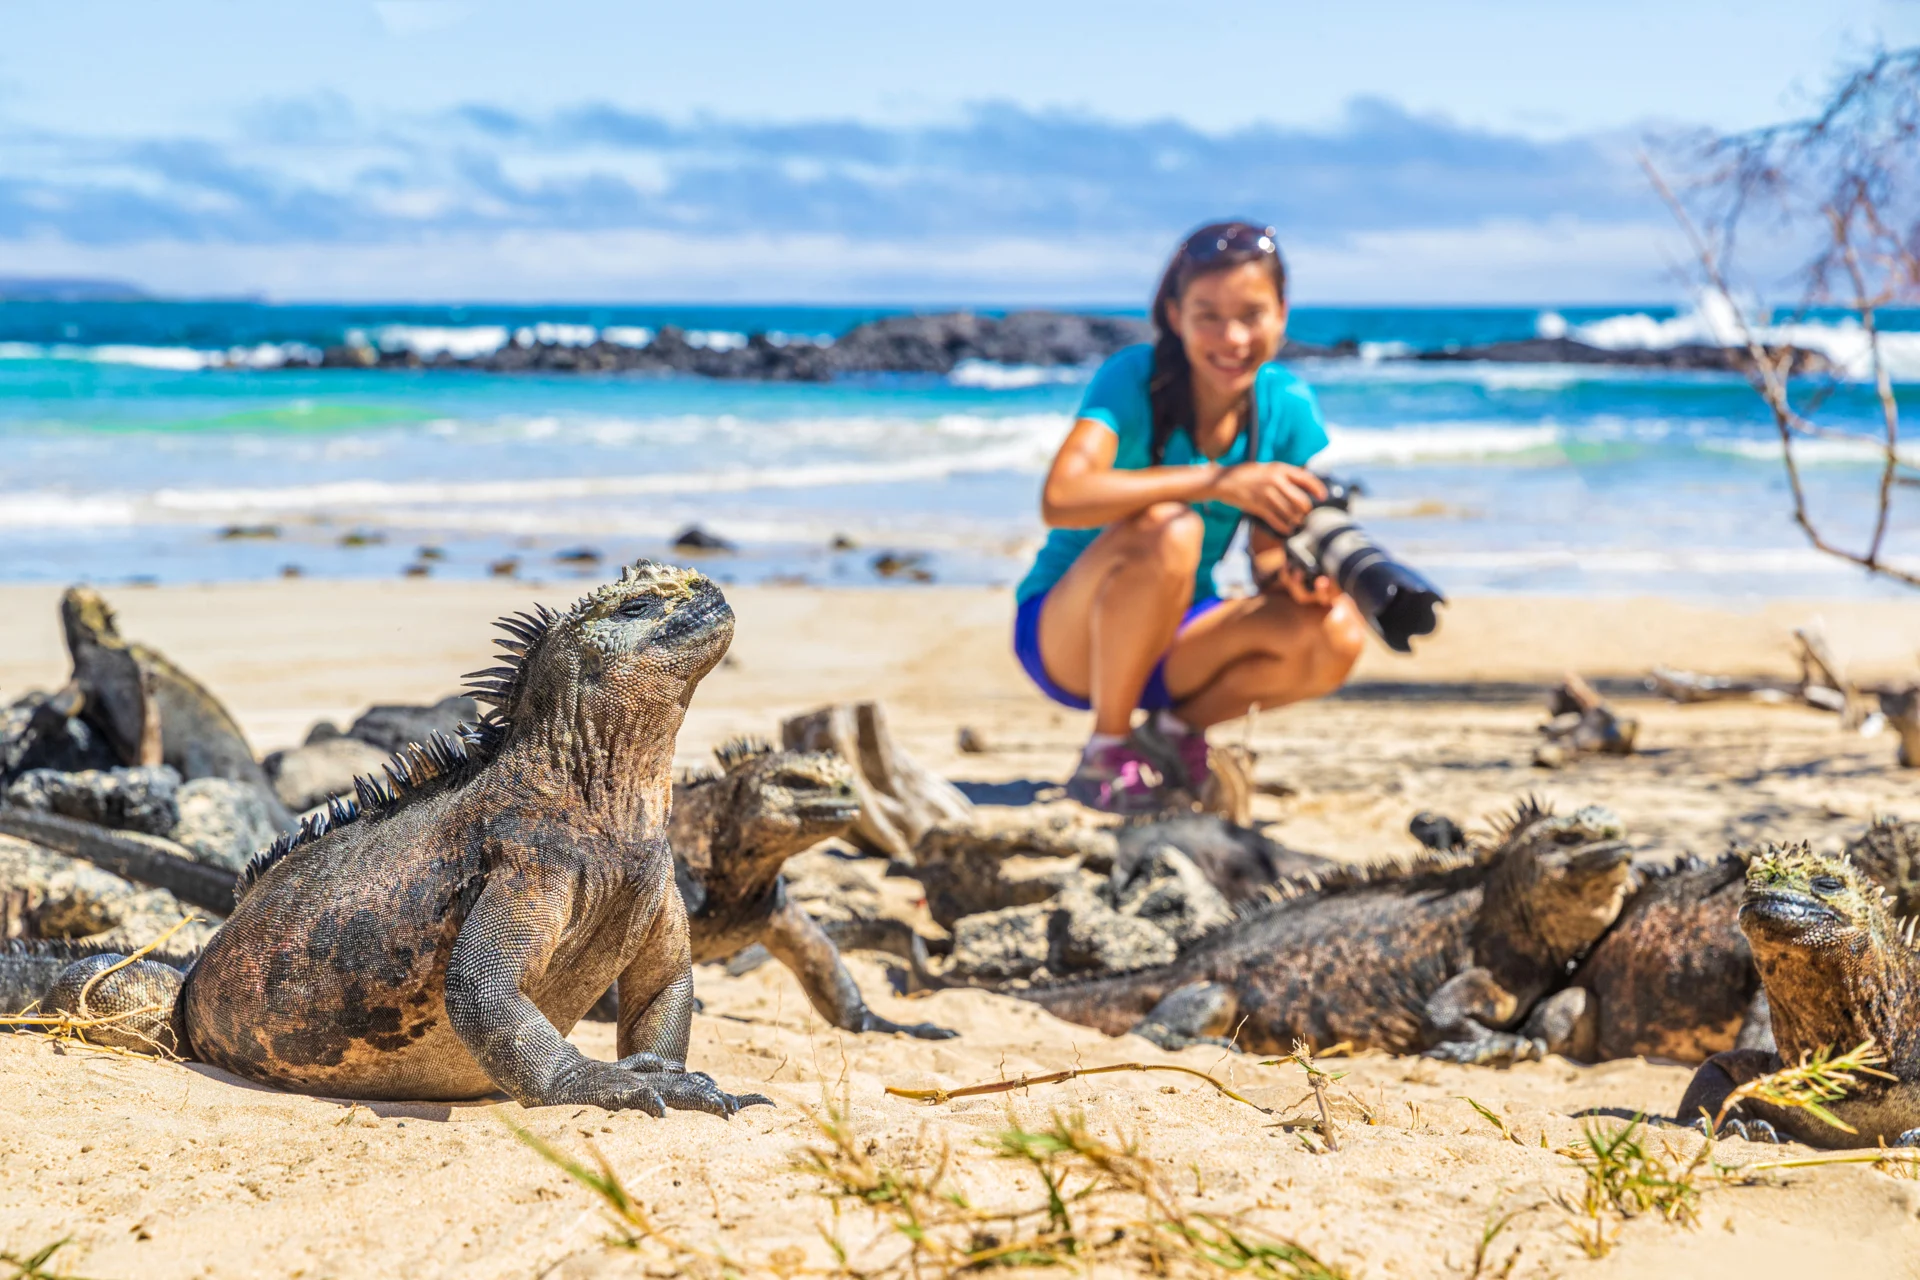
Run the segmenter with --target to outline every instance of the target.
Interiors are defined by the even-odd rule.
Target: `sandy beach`
[[[930,1169],[949,1150],[951,1176],[975,1205],[1033,1204],[1040,1184],[982,1144],[1015,1121],[1032,1130],[1074,1113],[1105,1139],[1136,1142],[1192,1208],[1231,1214],[1356,1276],[1472,1275],[1484,1232],[1502,1220],[1479,1275],[1920,1276],[1920,1185],[1860,1166],[1781,1171],[1706,1190],[1692,1228],[1645,1215],[1625,1223],[1609,1256],[1589,1261],[1558,1198],[1578,1199],[1582,1176],[1562,1149],[1589,1124],[1672,1110],[1689,1070],[1636,1060],[1585,1067],[1558,1059],[1496,1071],[1374,1056],[1340,1063],[1339,1151],[1316,1151],[1304,1136],[1303,1071],[1200,1048],[1173,1055],[1060,1022],[1018,1001],[973,991],[894,997],[880,962],[852,959],[863,989],[886,1016],[959,1028],[954,1042],[846,1036],[825,1026],[778,964],[737,977],[702,968],[692,1065],[777,1102],[729,1121],[494,1104],[361,1106],[265,1091],[215,1071],[0,1036],[0,1250],[20,1258],[67,1238],[52,1266],[85,1277],[676,1274],[720,1253],[750,1275],[832,1267],[826,1235],[837,1232],[857,1271],[900,1257],[902,1236],[859,1206],[835,1211],[793,1162],[820,1135],[815,1116],[835,1098],[874,1161]],[[1244,734],[1259,756],[1257,816],[1285,844],[1351,860],[1412,851],[1406,820],[1426,808],[1478,823],[1533,791],[1565,806],[1600,802],[1619,812],[1639,849],[1680,854],[1761,836],[1839,842],[1880,812],[1920,818],[1913,775],[1894,767],[1894,737],[1843,734],[1832,714],[1742,703],[1689,708],[1626,695],[1654,664],[1727,674],[1792,675],[1791,629],[1817,616],[1855,678],[1909,678],[1920,646],[1920,603],[1776,601],[1742,610],[1651,600],[1499,597],[1456,602],[1442,633],[1409,660],[1373,647],[1343,697],[1261,716]],[[1023,799],[1064,774],[1086,725],[1034,692],[1007,652],[1010,592],[981,588],[842,590],[762,587],[728,592],[740,619],[732,659],[700,688],[678,746],[688,765],[733,733],[774,734],[782,717],[842,698],[882,699],[901,744],[941,773]],[[302,582],[107,590],[124,633],[159,648],[220,693],[261,753],[298,743],[316,719],[345,723],[371,703],[434,701],[488,661],[489,621],[510,609],[574,599],[587,580],[544,583]],[[1582,760],[1552,773],[1530,766],[1545,688],[1571,669],[1600,682],[1641,725],[1639,755]],[[67,675],[51,587],[0,586],[0,698],[58,685]],[[513,1138],[507,1118],[572,1154],[600,1151],[661,1230],[685,1248],[610,1249],[596,1200]],[[941,1088],[1126,1060],[1177,1063],[1230,1080],[1267,1115],[1186,1076],[1128,1073],[935,1106],[885,1096],[885,1085]],[[1727,1141],[1718,1156],[1729,1165],[1781,1157],[1782,1149]],[[587,1023],[573,1038],[589,1054],[612,1057],[612,1027]],[[993,750],[961,755],[959,727],[973,727]],[[1684,1158],[1698,1140],[1671,1135]]]

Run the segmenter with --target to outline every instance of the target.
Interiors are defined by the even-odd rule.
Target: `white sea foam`
[[[1880,465],[1885,457],[1883,444],[1864,438],[1856,441],[1828,439],[1795,440],[1793,450],[1794,461],[1803,466]],[[1766,462],[1779,462],[1783,454],[1779,440],[1718,439],[1702,440],[1698,446],[1702,451]],[[1897,447],[1899,462],[1909,467],[1920,465],[1920,444]]]
[[[946,377],[952,385],[993,390],[1011,390],[1045,385],[1074,384],[1086,381],[1092,370],[1083,366],[1008,365],[982,360],[970,359],[959,362]]]
[[[1485,573],[1547,572],[1630,576],[1644,579],[1653,590],[1664,575],[1848,574],[1857,572],[1848,564],[1808,547],[1673,547],[1662,549],[1537,547],[1521,550],[1453,550],[1409,547],[1403,548],[1409,559],[1441,576],[1450,571]]]
[[[615,345],[633,348],[643,348],[649,346],[655,338],[655,332],[652,328],[635,326],[609,326],[599,331],[602,340]]]
[[[1767,323],[1752,307],[1742,307],[1722,293],[1701,294],[1692,310],[1671,318],[1657,319],[1644,313],[1617,315],[1573,328],[1572,336],[1589,345],[1609,349],[1663,349],[1695,343],[1719,346],[1745,346],[1749,335],[1768,346],[1791,345],[1822,353],[1848,378],[1860,379],[1872,376],[1871,344],[1867,331],[1853,318],[1832,322]],[[1892,379],[1903,382],[1920,381],[1920,332],[1884,332],[1879,336],[1882,358]]]
[[[44,528],[78,529],[105,526],[125,526],[138,522],[140,502],[132,495],[110,494],[81,495],[48,491],[20,491],[0,494],[0,526],[23,529]]]
[[[1359,343],[1359,355],[1364,362],[1373,363],[1384,360],[1401,358],[1412,355],[1416,349],[1410,344],[1403,341],[1374,341]]]
[[[1557,311],[1547,310],[1539,313],[1536,318],[1535,325],[1536,336],[1542,339],[1555,340],[1566,337],[1569,330],[1568,321]]]
[[[1380,429],[1329,427],[1329,447],[1315,460],[1336,467],[1368,463],[1401,464],[1432,462],[1519,461],[1529,458],[1558,458],[1561,439],[1560,429],[1551,425],[1522,427],[1465,424],[1461,425]]]
[[[531,326],[523,326],[515,331],[514,340],[521,346],[552,345],[571,347],[583,347],[592,345],[599,338],[599,332],[591,325],[542,322]]]
[[[743,348],[748,344],[748,335],[739,332],[722,330],[689,330],[684,335],[687,342],[692,347],[720,351],[725,351]]]
[[[460,327],[389,324],[376,329],[373,342],[384,352],[410,351],[424,359],[430,359],[443,353],[458,359],[470,359],[496,352],[508,343],[509,333],[505,326],[489,325]]]

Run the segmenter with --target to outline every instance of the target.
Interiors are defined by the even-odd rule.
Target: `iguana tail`
[[[0,943],[0,1016],[68,1013],[84,1024],[79,1031],[89,1042],[151,1052],[180,1053],[173,1025],[173,1007],[187,971],[198,957],[196,952],[151,952],[116,970],[125,957],[118,949],[57,939]]]

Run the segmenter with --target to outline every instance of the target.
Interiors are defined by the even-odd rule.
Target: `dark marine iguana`
[[[726,1115],[767,1098],[723,1093],[709,1076],[684,1070],[693,1006],[691,946],[666,836],[674,738],[696,686],[726,653],[733,615],[715,585],[694,572],[641,562],[559,615],[545,608],[502,621],[508,660],[473,677],[472,692],[494,710],[461,739],[440,735],[395,755],[385,780],[358,779],[356,801],[337,800],[261,853],[242,875],[236,908],[187,973],[142,959],[99,980],[79,1010],[81,988],[118,958],[93,955],[60,973],[47,1008],[108,1015],[161,1003],[180,1053],[281,1089],[356,1098],[460,1099],[503,1090],[526,1105],[585,1104],[663,1114],[666,1106]],[[563,1036],[616,978],[622,994],[617,1063],[586,1059]]]
[[[1492,851],[1483,857],[1430,855],[1399,866],[1355,869],[1281,887],[1281,900],[1253,910],[1202,940],[1171,964],[1122,974],[1009,992],[1067,1019],[1117,1034],[1133,1029],[1167,1048],[1232,1034],[1235,1046],[1258,1052],[1287,1052],[1298,1039],[1319,1050],[1343,1041],[1358,1049],[1417,1052],[1461,1062],[1494,1063],[1541,1056],[1540,1043],[1509,1031],[1615,918],[1625,895],[1629,852],[1612,815],[1588,808],[1562,818],[1529,801],[1507,825]]]
[[[206,687],[153,648],[121,638],[113,611],[93,588],[76,586],[63,593],[60,608],[63,630],[73,666],[70,688],[77,689],[85,700],[79,714],[102,733],[127,765],[167,763],[186,780],[216,776],[256,785],[281,825],[290,825],[293,816],[280,804],[233,715]]]
[[[1916,947],[1916,918],[1899,919],[1890,911],[1892,897],[1844,856],[1821,855],[1801,844],[1762,846],[1751,855],[1740,912],[1740,926],[1750,943],[1769,1001],[1777,1053],[1743,1048],[1714,1055],[1694,1075],[1676,1113],[1679,1122],[1705,1125],[1740,1084],[1798,1062],[1816,1050],[1848,1051],[1871,1037],[1884,1055],[1887,1078],[1864,1074],[1844,1098],[1824,1105],[1857,1132],[1848,1134],[1800,1108],[1785,1108],[1752,1097],[1738,1103],[1731,1117],[1745,1137],[1783,1135],[1816,1147],[1920,1146],[1920,947]]]
[[[1635,885],[1617,921],[1594,946],[1563,989],[1540,1002],[1526,1021],[1524,1033],[1543,1039],[1551,1052],[1588,1062],[1643,1056],[1693,1064],[1734,1047],[1770,1047],[1767,1005],[1749,946],[1737,923],[1746,875],[1745,858],[1730,852],[1710,861],[1691,856],[1669,866],[1635,866]]]
[[[950,1039],[955,1033],[927,1022],[903,1026],[870,1011],[827,932],[788,896],[781,870],[789,857],[849,828],[858,810],[849,769],[836,754],[777,751],[764,742],[737,738],[715,752],[722,770],[695,774],[676,786],[670,832],[676,878],[687,908],[694,963],[725,960],[758,942],[796,975],[814,1008],[834,1026],[852,1032],[902,1033],[924,1039]]]

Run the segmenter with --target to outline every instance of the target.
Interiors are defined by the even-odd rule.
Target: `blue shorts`
[[[1040,653],[1039,630],[1041,613],[1049,593],[1044,591],[1019,603],[1014,626],[1014,652],[1022,667],[1043,693],[1057,703],[1080,710],[1092,709],[1089,701],[1066,691],[1053,682],[1046,670]],[[1139,697],[1138,707],[1150,711],[1171,709],[1176,701],[1165,686],[1164,656],[1154,666]],[[1222,603],[1218,597],[1207,596],[1193,602],[1185,612],[1180,625],[1180,631]]]

